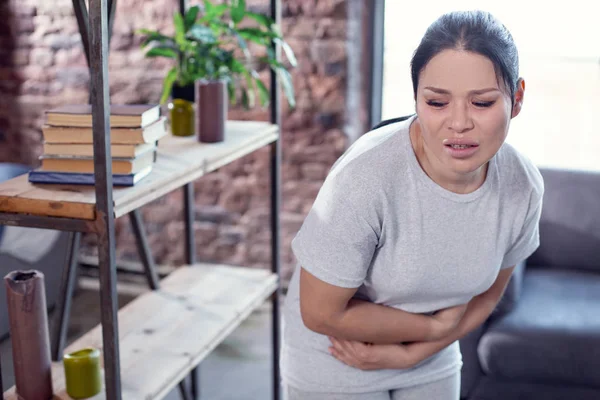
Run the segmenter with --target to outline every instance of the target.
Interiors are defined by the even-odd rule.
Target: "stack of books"
[[[93,150],[92,115],[91,105],[83,104],[62,106],[45,112],[45,123],[42,129],[44,142],[44,149],[40,167],[29,173],[29,181],[33,183],[95,185]],[[151,172],[155,160],[158,140],[167,135],[166,118],[160,115],[160,105],[113,105],[110,108],[112,179],[115,186],[133,186]]]

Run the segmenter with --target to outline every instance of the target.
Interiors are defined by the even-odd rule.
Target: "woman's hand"
[[[350,366],[363,370],[394,369],[405,369],[414,366],[416,363],[408,350],[407,346],[401,344],[381,345],[369,344],[361,342],[338,339],[329,336],[332,345],[329,349],[330,353],[340,361]]]

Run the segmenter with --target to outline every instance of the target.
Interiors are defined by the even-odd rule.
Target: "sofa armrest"
[[[526,260],[516,265],[505,291],[495,310],[492,314],[491,318],[497,318],[506,314],[513,310],[520,297],[522,291],[524,271],[526,266]]]
[[[484,323],[459,341],[463,364],[461,374],[461,399],[468,398],[469,395],[475,387],[478,381],[484,374],[479,361],[478,350],[479,341],[486,329],[486,324]]]
[[[459,341],[463,362],[461,378],[461,399],[468,398],[469,394],[474,388],[479,380],[484,374],[479,359],[478,350],[479,342],[486,330],[491,318],[496,318],[512,311],[516,305],[521,294],[525,267],[525,262],[521,262],[515,267],[503,296],[489,319],[476,329],[467,335]]]

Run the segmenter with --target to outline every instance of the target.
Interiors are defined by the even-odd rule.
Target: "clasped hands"
[[[350,366],[363,370],[392,369],[405,369],[410,368],[432,355],[430,343],[443,340],[454,334],[467,308],[467,303],[441,310],[430,316],[432,325],[432,332],[431,341],[415,342],[396,344],[374,344],[329,337],[331,344],[329,348],[330,354],[340,361]]]

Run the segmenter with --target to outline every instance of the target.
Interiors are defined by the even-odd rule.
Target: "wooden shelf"
[[[113,191],[114,211],[117,218],[175,189],[277,140],[279,132],[277,126],[266,122],[246,121],[228,121],[226,127],[226,141],[214,144],[205,144],[197,142],[195,137],[182,138],[169,135],[159,142],[157,161],[150,175],[132,187],[119,188],[115,187]],[[96,216],[95,203],[95,188],[91,186],[65,185],[35,185],[28,182],[28,178],[26,174],[0,184],[0,212],[90,220],[94,220]]]
[[[120,354],[122,377],[122,395],[124,399],[161,399],[167,394],[253,311],[271,295],[278,285],[277,276],[269,271],[264,270],[218,265],[197,264],[178,268],[161,282],[161,289],[149,292],[135,299],[120,310],[118,314]],[[86,347],[102,348],[102,331],[99,325],[65,349],[66,354]],[[64,374],[62,362],[53,363],[53,382],[56,400],[70,399],[65,390]],[[18,400],[13,388],[5,392],[6,400]],[[93,399],[106,399],[101,393]]]

